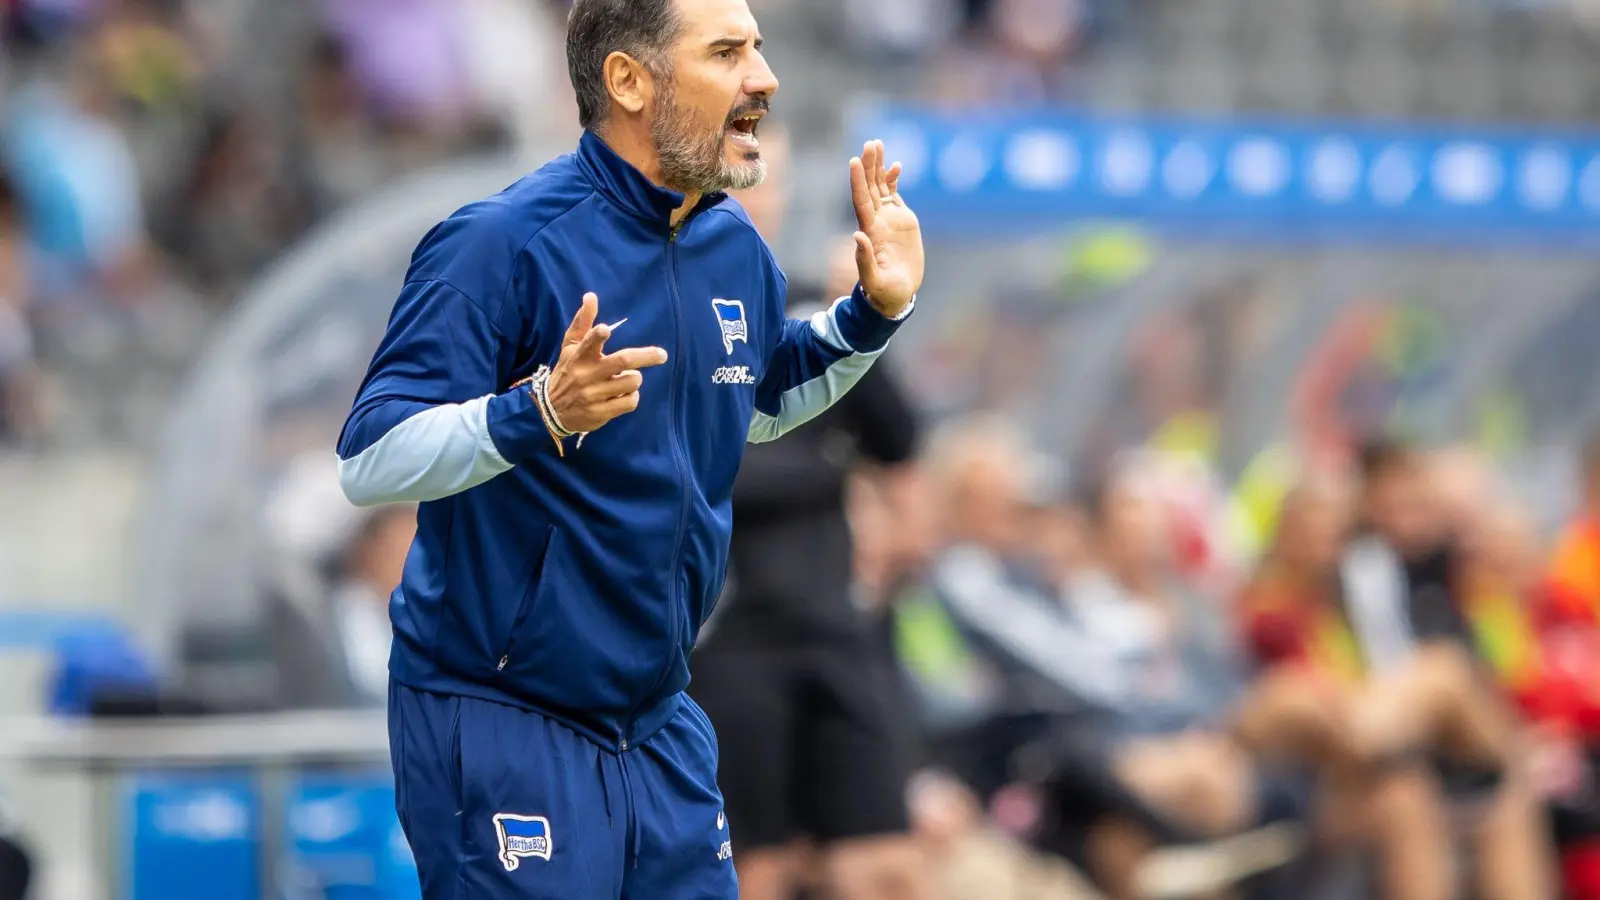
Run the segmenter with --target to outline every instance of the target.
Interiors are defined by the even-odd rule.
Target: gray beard
[[[738,163],[731,163],[723,152],[726,124],[711,131],[697,133],[677,107],[671,94],[661,96],[651,126],[663,178],[667,186],[680,192],[706,194],[720,191],[747,190],[760,185],[768,172],[765,159]]]

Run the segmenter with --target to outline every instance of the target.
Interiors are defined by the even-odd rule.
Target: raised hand
[[[606,355],[603,348],[615,326],[595,323],[598,315],[598,297],[593,293],[587,293],[565,336],[559,358],[549,377],[547,396],[560,425],[570,431],[584,433],[596,430],[608,422],[639,407],[643,368],[664,364],[668,359],[667,351],[658,347],[627,348]]]
[[[883,143],[875,140],[865,143],[862,156],[850,160],[852,198],[859,229],[854,235],[858,276],[870,302],[881,313],[892,318],[901,313],[920,287],[924,275],[925,257],[920,225],[916,215],[898,194],[898,183],[902,168],[898,162],[885,170]]]

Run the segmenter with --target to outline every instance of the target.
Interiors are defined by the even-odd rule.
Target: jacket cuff
[[[915,306],[915,296],[895,318],[888,318],[875,309],[867,298],[863,287],[858,282],[849,298],[835,310],[835,319],[840,336],[856,353],[872,353],[882,350],[903,322],[909,318]]]
[[[518,464],[542,452],[555,452],[552,437],[527,386],[520,385],[490,399],[488,403],[487,419],[489,435],[500,455],[510,464]]]

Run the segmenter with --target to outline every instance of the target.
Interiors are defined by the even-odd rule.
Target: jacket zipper
[[[685,368],[683,357],[685,341],[683,314],[678,284],[677,235],[690,216],[686,216],[668,235],[668,284],[677,335],[677,345],[674,351],[676,362],[672,382],[669,426],[674,458],[678,468],[681,492],[680,520],[671,558],[674,569],[669,591],[669,609],[671,638],[668,655],[656,682],[646,697],[652,697],[665,682],[674,664],[679,643],[678,610],[681,601],[677,568],[687,527],[690,502],[686,461],[683,453],[679,423],[680,401]],[[630,748],[630,737],[640,707],[636,707],[626,724],[619,748],[624,752]]]

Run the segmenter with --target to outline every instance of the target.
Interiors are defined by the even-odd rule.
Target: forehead
[[[758,32],[757,24],[745,0],[675,0],[683,25],[682,39],[698,42],[727,36],[754,37]]]

